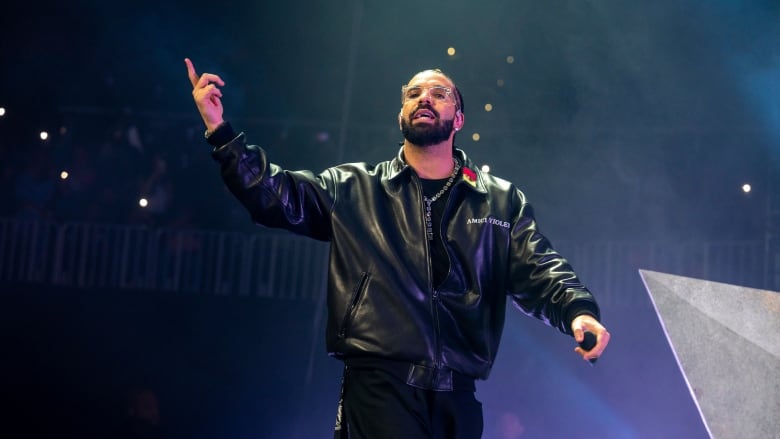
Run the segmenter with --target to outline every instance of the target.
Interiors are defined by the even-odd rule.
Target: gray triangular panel
[[[644,270],[639,271],[680,367],[711,435],[716,438],[780,438],[780,294],[772,292],[677,276]]]

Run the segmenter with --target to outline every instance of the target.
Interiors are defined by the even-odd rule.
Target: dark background
[[[223,91],[227,118],[287,168],[319,170],[344,161],[376,162],[393,157],[401,139],[396,123],[401,85],[420,69],[441,68],[456,81],[466,100],[466,126],[456,141],[475,160],[522,187],[534,205],[543,231],[555,242],[694,240],[705,242],[763,240],[773,231],[780,116],[780,4],[774,1],[698,0],[621,1],[605,0],[394,2],[357,1],[247,2],[12,2],[0,17],[0,104],[7,112],[0,120],[1,216],[22,221],[87,222],[261,233],[223,188],[202,136],[204,128],[193,104],[183,58],[191,57],[199,71],[219,74],[227,83]],[[29,428],[30,435],[58,437],[53,431],[99,437],[123,424],[125,395],[133,389],[151,389],[158,399],[162,431],[169,437],[326,437],[334,416],[340,365],[326,357],[315,323],[319,310],[312,302],[3,284],[3,321],[8,357],[3,360],[15,427]],[[511,313],[498,365],[479,391],[486,410],[486,437],[499,437],[502,423],[521,422],[525,437],[576,437],[587,427],[598,437],[704,437],[701,424],[635,271],[623,273],[641,293],[606,304],[605,321],[614,334],[613,357],[586,368],[570,354],[571,343],[536,322]],[[139,196],[152,196],[151,209],[137,208]],[[44,129],[52,135],[44,142],[37,135]]]
[[[584,1],[519,2],[513,1],[427,3],[403,2],[247,2],[215,7],[206,3],[148,2],[28,2],[15,5],[17,12],[2,15],[2,99],[7,111],[2,128],[4,165],[25,163],[34,149],[42,149],[36,133],[46,129],[52,134],[45,152],[70,165],[76,145],[85,147],[93,161],[99,160],[93,145],[134,126],[143,151],[129,177],[148,175],[155,153],[165,156],[171,177],[180,176],[184,154],[194,175],[211,174],[205,146],[200,140],[202,127],[191,99],[183,58],[191,57],[199,71],[218,73],[225,81],[226,116],[255,142],[266,145],[285,167],[318,169],[346,161],[381,161],[396,153],[399,86],[420,69],[440,67],[457,81],[465,96],[467,124],[457,141],[477,162],[489,164],[493,172],[521,185],[535,204],[545,227],[556,237],[652,237],[661,236],[751,238],[764,232],[768,178],[778,137],[777,80],[778,4],[770,1],[662,1],[646,5]],[[215,199],[220,186],[208,181],[200,195]],[[174,179],[174,187],[183,198],[191,182]],[[744,182],[753,185],[753,193],[745,197],[740,188]],[[116,173],[101,186],[118,185]],[[83,211],[75,209],[61,215],[75,218]],[[455,47],[456,56],[447,56],[447,47]]]

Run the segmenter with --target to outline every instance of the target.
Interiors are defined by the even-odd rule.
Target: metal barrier
[[[59,229],[55,224],[46,222],[0,220],[0,281],[21,282],[29,282],[36,283],[49,281],[50,265],[52,261],[51,254],[51,249]]]
[[[0,218],[0,287],[16,283],[27,283],[80,288],[113,288],[224,295],[250,296],[309,301],[316,301],[325,292],[328,246],[324,243],[295,235],[258,228],[257,234],[197,230],[157,229],[139,226],[78,223],[60,224]],[[647,300],[637,272],[640,268],[750,287],[776,290],[778,279],[768,279],[764,272],[766,253],[764,241],[724,242],[568,242],[557,243],[556,247],[568,258],[585,283],[596,292],[601,303],[616,305],[639,305]]]
[[[28,283],[80,288],[108,288],[265,297],[314,301],[325,291],[328,246],[321,242],[290,234],[260,233],[251,235],[238,233],[195,230],[156,229],[139,226],[78,223],[58,224],[0,219],[0,284]]]

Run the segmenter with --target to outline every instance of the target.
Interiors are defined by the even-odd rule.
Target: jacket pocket
[[[363,272],[359,281],[355,288],[353,290],[350,299],[349,305],[344,315],[338,335],[340,339],[346,338],[347,331],[353,320],[360,301],[365,292],[371,276],[369,272]]]

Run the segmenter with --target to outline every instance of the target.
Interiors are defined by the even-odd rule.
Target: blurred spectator
[[[99,148],[97,156],[97,165],[98,187],[100,192],[96,194],[99,207],[99,221],[113,223],[127,223],[130,217],[130,212],[137,206],[138,192],[138,184],[144,159],[143,152],[143,146],[140,142],[140,137],[135,129],[127,129],[133,125],[123,121],[119,121],[109,128],[105,138]]]
[[[169,222],[166,216],[170,206],[173,189],[173,185],[168,172],[168,166],[166,161],[161,153],[155,152],[151,159],[151,163],[147,164],[151,168],[147,175],[144,175],[140,182],[138,191],[139,199],[144,199],[147,203],[143,206],[138,206],[131,217],[133,222],[140,222],[149,225],[164,225]]]
[[[66,178],[61,178],[57,188],[57,198],[55,204],[55,215],[57,220],[61,221],[84,220],[88,221],[97,219],[99,207],[94,203],[94,195],[97,191],[96,183],[97,173],[94,163],[94,159],[84,145],[78,145],[73,147],[71,156],[65,159],[61,172],[67,172]]]

